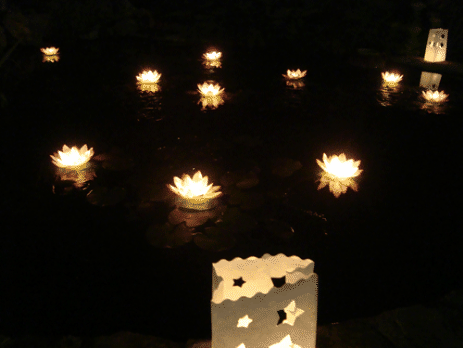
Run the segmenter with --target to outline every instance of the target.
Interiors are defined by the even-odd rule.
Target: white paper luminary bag
[[[448,35],[448,29],[444,29],[438,28],[440,29],[431,29],[429,32],[428,40],[427,42],[424,60],[431,62],[441,62],[446,60],[446,56]]]
[[[314,272],[314,262],[308,259],[302,260],[296,256],[288,257],[282,254],[274,256],[265,253],[262,258],[250,257],[246,259],[236,258],[231,261],[221,260],[213,265],[213,285],[211,307],[212,337],[212,348],[287,348],[315,348],[316,337],[318,278]]]
[[[437,90],[439,86],[442,76],[441,74],[428,72],[423,71],[421,75],[420,83],[420,87],[421,87],[432,90]]]

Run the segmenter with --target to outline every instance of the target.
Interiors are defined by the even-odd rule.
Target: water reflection
[[[161,74],[156,71],[146,70],[137,76],[136,75],[137,83],[137,88],[139,92],[141,101],[141,106],[138,117],[138,121],[141,118],[147,119],[151,119],[155,117],[153,113],[154,110],[160,110],[161,100],[159,93],[162,90],[158,83],[162,74]],[[157,119],[159,120],[163,118]]]
[[[206,82],[202,84],[198,84],[198,90],[201,95],[201,99],[199,100],[198,104],[202,103],[202,110],[209,108],[213,109],[217,109],[219,106],[224,104],[224,89],[218,84]]]
[[[380,105],[385,106],[385,107],[390,106],[398,102],[399,99],[403,92],[403,88],[398,84],[392,84],[388,82],[383,81],[381,85],[377,94],[377,100]]]
[[[304,88],[305,86],[305,84],[303,80],[286,80],[286,86],[287,86],[291,88],[296,90],[300,90]]]
[[[422,71],[420,81],[420,87],[432,90],[436,90],[440,87],[439,86],[442,76],[441,74]]]
[[[89,181],[93,180],[96,176],[95,170],[93,165],[89,162],[77,168],[73,168],[67,167],[66,168],[58,167],[55,170],[55,175],[62,181],[74,181],[74,187],[79,188],[83,188]]]
[[[59,48],[52,47],[48,47],[46,48],[41,48],[41,52],[43,53],[43,57],[42,62],[51,62],[51,63],[59,61]]]
[[[156,83],[139,83],[137,84],[138,86],[136,87],[140,90],[138,91],[144,92],[153,93],[153,94],[161,90],[158,84]]]
[[[446,104],[448,95],[443,92],[445,91],[433,91],[427,90],[426,92],[422,90],[421,99],[422,97],[421,109],[426,111],[430,113],[439,114],[444,114],[447,108]]]
[[[44,53],[42,61],[43,63],[47,62],[51,63],[58,62],[60,58],[59,55],[45,55]]]

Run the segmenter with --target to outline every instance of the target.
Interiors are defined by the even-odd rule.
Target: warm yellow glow
[[[44,53],[43,57],[42,62],[48,62],[52,63],[54,62],[58,62],[60,59],[59,55],[45,55]]]
[[[86,144],[80,150],[75,146],[72,147],[72,149],[65,145],[63,147],[63,151],[59,151],[53,155],[49,155],[53,159],[52,163],[59,167],[63,168],[68,167],[75,167],[80,166],[88,162],[94,153],[93,148],[88,149]]]
[[[322,189],[328,185],[331,193],[337,198],[342,194],[346,193],[349,187],[350,188],[355,191],[358,191],[358,186],[354,179],[355,178],[339,178],[331,174],[324,172],[320,179],[320,183],[317,189],[319,190]]]
[[[237,326],[238,328],[241,327],[247,328],[249,325],[253,320],[249,318],[249,317],[247,314],[245,317],[239,318]]]
[[[359,175],[364,170],[359,170],[358,167],[362,161],[358,160],[355,163],[353,159],[347,160],[345,154],[343,153],[338,156],[336,155],[331,156],[328,158],[324,152],[323,159],[324,163],[317,159],[318,165],[326,172],[330,174],[334,175],[339,178],[346,178],[355,177]]]
[[[161,76],[156,70],[153,73],[150,69],[150,71],[144,71],[136,77],[138,81],[138,82],[145,83],[157,83],[159,80]]]
[[[221,58],[222,56],[222,52],[213,51],[204,54],[203,57],[208,60],[217,60]]]
[[[403,76],[395,73],[390,73],[386,71],[382,73],[382,77],[384,82],[390,84],[397,84],[398,82],[402,80]]]
[[[169,185],[169,187],[173,192],[182,197],[187,199],[202,198],[212,199],[222,194],[216,191],[221,188],[218,186],[213,186],[213,184],[208,185],[208,177],[206,176],[203,177],[200,171],[199,171],[194,174],[193,179],[188,175],[184,175],[182,179],[175,176],[173,179],[176,187]]]
[[[429,102],[438,103],[446,101],[448,95],[443,92],[445,91],[439,91],[441,92],[435,91],[434,92],[429,90],[425,92],[423,90],[422,93],[425,99]]]
[[[295,89],[296,90],[301,89],[305,87],[305,83],[301,80],[291,80],[287,79],[286,81],[286,85]]]
[[[224,88],[221,89],[219,84],[209,84],[205,82],[201,85],[199,84],[197,85],[198,87],[199,92],[204,96],[215,96],[221,94],[224,90]]]
[[[284,77],[288,79],[299,79],[305,76],[308,70],[302,71],[299,69],[298,69],[294,71],[290,70],[287,70],[287,75],[285,75],[283,74]]]
[[[59,53],[59,48],[51,47],[47,47],[49,48],[42,48],[41,51],[43,53],[46,55],[55,55]]]
[[[149,92],[154,93],[160,90],[160,88],[158,84],[154,83],[138,83],[138,89],[141,91],[145,92]]]
[[[292,342],[290,335],[288,335],[285,337],[279,342],[270,346],[269,348],[301,348],[300,346],[293,343]]]

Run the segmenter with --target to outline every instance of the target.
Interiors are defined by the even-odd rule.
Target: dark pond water
[[[210,310],[212,263],[224,259],[282,253],[312,259],[319,277],[319,325],[378,313],[384,310],[432,300],[461,285],[460,202],[462,164],[460,160],[463,102],[461,79],[444,74],[439,88],[450,95],[447,105],[439,110],[423,110],[419,95],[420,70],[388,65],[404,74],[400,92],[392,96],[392,106],[381,106],[381,70],[356,67],[338,58],[300,51],[293,55],[285,51],[256,54],[223,46],[222,69],[204,70],[200,57],[207,47],[161,47],[149,42],[61,45],[60,62],[42,63],[40,53],[30,51],[18,52],[16,59],[33,67],[19,88],[9,93],[11,108],[3,113],[3,210],[6,214],[1,234],[1,264],[0,325],[7,334],[39,333],[89,335],[128,330],[180,340],[210,336]],[[199,169],[224,191],[219,211],[187,220],[196,227],[179,226],[179,213],[165,200],[166,184],[184,173],[192,174]],[[343,152],[350,158],[361,160],[358,192],[350,190],[336,199],[327,188],[317,190],[320,169],[315,159]],[[60,181],[49,156],[65,145],[92,146],[96,154],[90,165],[97,176],[81,188],[75,188],[67,181]],[[196,85],[211,79],[226,89],[224,104],[215,109],[201,110]],[[161,72],[160,90],[153,95],[138,92],[134,77],[147,67]],[[308,70],[302,90],[287,87],[281,75],[289,68]]]

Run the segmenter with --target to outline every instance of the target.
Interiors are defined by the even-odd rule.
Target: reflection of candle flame
[[[289,87],[291,87],[297,90],[297,89],[301,89],[305,87],[305,83],[301,80],[289,80],[289,78],[286,82],[286,85]]]
[[[67,180],[74,181],[74,186],[78,188],[83,186],[89,181],[93,180],[96,176],[95,172],[92,165],[90,163],[86,163],[86,164],[78,168],[73,169],[71,168],[57,168],[56,173],[63,181]]]
[[[324,188],[325,186],[329,185],[329,189],[337,199],[341,194],[346,193],[349,187],[357,192],[359,187],[353,178],[340,178],[332,174],[324,172],[320,179],[320,183],[317,189],[319,190]]]
[[[154,93],[160,90],[160,88],[158,84],[154,83],[138,83],[138,89],[143,92],[147,92]]]

